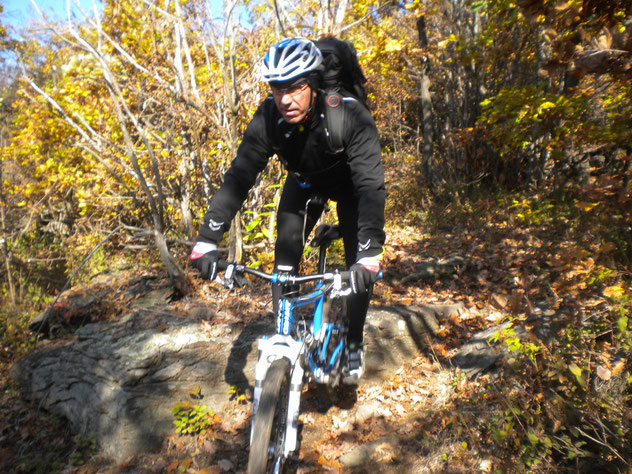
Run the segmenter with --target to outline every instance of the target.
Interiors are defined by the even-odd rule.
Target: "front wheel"
[[[272,472],[281,472],[284,460],[284,451],[287,422],[287,416],[290,382],[290,360],[283,358],[274,361],[268,369],[264,379],[258,407],[256,411],[249,457],[248,470],[249,474],[260,474]]]

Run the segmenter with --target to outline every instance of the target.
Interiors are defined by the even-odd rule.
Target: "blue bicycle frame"
[[[306,353],[306,359],[308,367],[316,382],[323,383],[329,382],[329,374],[337,367],[344,348],[344,337],[335,338],[336,335],[344,335],[346,328],[329,321],[324,321],[324,305],[326,293],[324,282],[318,282],[315,289],[311,292],[295,298],[284,297],[280,298],[276,324],[276,334],[291,336],[297,322],[294,317],[296,309],[314,304],[313,315],[311,322],[310,334],[318,343],[317,354]],[[274,274],[273,282],[284,283],[284,278]],[[337,345],[330,351],[329,344],[333,342]],[[328,352],[332,355],[327,357]]]

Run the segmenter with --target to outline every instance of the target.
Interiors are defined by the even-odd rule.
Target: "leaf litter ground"
[[[576,259],[572,247],[555,241],[544,230],[528,232],[491,220],[482,225],[466,228],[448,227],[431,235],[420,235],[417,228],[390,230],[384,279],[377,284],[372,305],[382,306],[460,302],[465,310],[442,322],[436,336],[429,341],[428,348],[399,369],[396,374],[380,383],[363,384],[356,390],[331,393],[309,386],[303,396],[301,453],[289,463],[291,469],[300,472],[484,472],[505,466],[515,449],[499,450],[485,433],[484,414],[506,407],[494,373],[468,379],[452,369],[449,358],[477,331],[504,318],[508,314],[529,311],[543,300],[551,307],[597,307],[605,301],[580,285],[587,262]],[[170,435],[160,452],[142,455],[116,466],[92,452],[90,442],[74,436],[66,423],[18,399],[6,381],[12,357],[5,349],[1,368],[5,387],[0,414],[0,470],[10,472],[200,472],[243,472],[246,468],[251,403],[238,395],[207,433],[190,436]],[[232,295],[204,282],[188,300],[173,304],[174,313],[186,311],[194,300],[205,300],[223,322],[246,322],[266,316],[270,306],[266,289],[244,290]],[[119,311],[112,307],[112,297],[103,317],[112,318],[126,307],[134,277],[113,279],[104,286],[121,295]],[[467,263],[451,271],[429,275],[422,271],[424,262],[456,255],[467,256]],[[549,272],[536,271],[547,259]]]

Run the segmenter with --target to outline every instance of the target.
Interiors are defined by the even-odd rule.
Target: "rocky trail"
[[[9,375],[24,397],[47,411],[67,419],[73,432],[94,441],[94,452],[80,469],[86,472],[177,472],[236,472],[243,471],[246,465],[254,367],[257,358],[256,337],[273,332],[273,320],[261,303],[251,300],[247,289],[230,301],[230,311],[188,300],[168,304],[169,290],[157,280],[140,280],[145,289],[135,294],[128,312],[117,318],[81,325],[70,338],[53,338],[40,344],[40,348],[13,366]],[[302,400],[301,451],[288,465],[299,473],[335,469],[405,472],[419,472],[421,465],[436,465],[443,462],[440,453],[432,460],[419,449],[419,431],[423,426],[422,413],[442,408],[454,393],[456,366],[449,361],[460,357],[457,349],[451,354],[435,342],[449,326],[465,327],[481,318],[461,303],[446,302],[442,304],[375,306],[370,310],[366,324],[367,370],[359,388],[331,391],[314,385],[306,388]],[[213,430],[182,436],[175,433],[173,408],[179,403],[201,406],[213,411]],[[96,300],[86,302],[85,296],[67,299],[62,311],[52,312],[32,324],[50,336],[77,317],[82,307],[93,305]],[[485,344],[474,349],[463,346],[460,354],[470,353],[464,360],[478,371],[493,365],[499,353]]]
[[[215,283],[201,283],[193,296],[171,302],[173,291],[155,269],[134,270],[116,275],[103,275],[87,286],[70,292],[32,327],[46,336],[29,355],[11,366],[3,365],[6,387],[0,419],[0,431],[3,442],[0,470],[15,472],[93,472],[242,472],[246,469],[256,338],[273,330],[267,286],[254,286],[228,292]],[[469,241],[471,262],[446,251],[464,247],[459,234],[408,242],[405,232],[390,248],[385,278],[377,284],[366,324],[367,371],[357,390],[332,393],[318,387],[306,387],[302,400],[300,453],[288,463],[295,472],[484,472],[497,462],[484,444],[464,446],[459,430],[477,431],[487,409],[502,407],[501,391],[493,390],[501,349],[488,342],[516,302],[496,283],[505,278],[483,264],[475,252],[486,249],[473,240]],[[176,432],[174,408],[203,409],[202,429],[185,434]]]

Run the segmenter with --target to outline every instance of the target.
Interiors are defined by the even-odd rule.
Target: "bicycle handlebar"
[[[236,263],[220,260],[218,263],[218,271],[224,271],[227,279],[232,279],[233,273],[242,274],[250,274],[273,283],[291,284],[298,284],[312,282],[316,281],[331,282],[338,276],[340,277],[342,282],[348,283],[350,280],[350,271],[342,271],[328,272],[319,274],[303,275],[293,275],[281,273],[268,273]],[[231,274],[226,275],[227,272]]]

